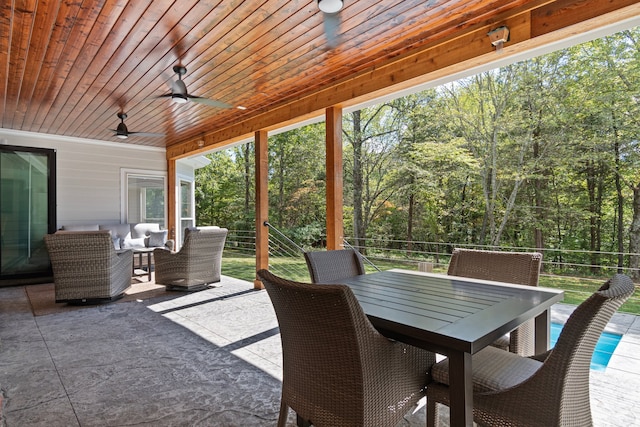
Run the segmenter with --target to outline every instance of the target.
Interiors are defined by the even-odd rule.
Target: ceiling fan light
[[[187,97],[181,94],[172,94],[172,99],[174,103],[186,103],[187,101]]]
[[[122,139],[127,139],[128,137],[128,135],[124,134],[117,134],[116,137]]]
[[[318,0],[318,6],[321,11],[325,13],[336,13],[340,11],[343,7],[343,0]]]

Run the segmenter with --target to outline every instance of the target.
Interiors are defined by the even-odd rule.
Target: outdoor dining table
[[[549,346],[550,307],[564,298],[563,290],[526,286],[429,273],[395,269],[341,279],[334,282],[349,285],[374,327],[387,337],[447,356],[449,360],[450,412],[451,426],[472,426],[473,413],[472,355],[529,319],[535,318],[535,352],[540,353],[547,350]]]

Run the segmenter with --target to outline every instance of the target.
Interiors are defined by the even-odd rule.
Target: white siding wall
[[[15,131],[0,129],[0,144],[55,149],[57,160],[57,222],[58,228],[63,225],[102,223],[119,223],[121,216],[121,168],[166,172],[166,158],[165,149],[122,143],[114,143]]]

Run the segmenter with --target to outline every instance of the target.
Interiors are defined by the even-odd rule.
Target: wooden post
[[[268,269],[268,246],[269,234],[268,227],[264,225],[268,218],[268,136],[266,131],[261,130],[255,133],[255,147],[256,211],[256,272],[261,269]],[[264,285],[256,278],[254,282],[254,289],[263,289]]]
[[[334,106],[326,109],[326,218],[327,240],[327,249],[331,250],[343,248],[343,175],[342,142],[342,108]]]
[[[168,239],[174,240],[174,250],[178,250],[180,246],[180,242],[175,241],[176,237],[176,227],[180,227],[177,223],[177,205],[176,205],[178,198],[177,194],[178,188],[176,184],[176,158],[167,160],[167,222],[166,227],[168,231]]]

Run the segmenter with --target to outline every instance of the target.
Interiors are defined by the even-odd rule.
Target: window
[[[123,182],[126,186],[123,190],[123,196],[124,200],[123,207],[124,209],[122,221],[125,223],[132,223],[147,222],[160,224],[161,228],[166,228],[165,212],[166,198],[166,179],[164,173],[159,173],[151,171],[129,171],[123,170]]]
[[[185,228],[191,227],[195,227],[194,204],[194,193],[193,189],[194,183],[190,181],[180,179],[180,219],[179,217],[180,224],[180,232],[178,237],[182,243],[184,237],[183,232]]]

